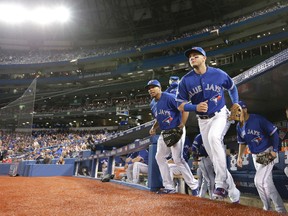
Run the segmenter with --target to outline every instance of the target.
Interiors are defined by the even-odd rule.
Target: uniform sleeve
[[[262,117],[261,116],[260,124],[262,128],[262,130],[268,134],[270,136],[271,136],[277,131],[277,127],[274,125],[269,121],[266,118]]]
[[[154,119],[156,119],[156,117],[154,111],[155,107],[154,109],[155,105],[156,105],[154,100],[153,99],[150,103],[150,105],[151,113]]]
[[[179,105],[184,102],[188,102],[190,99],[189,100],[189,95],[185,85],[185,79],[182,79],[180,83],[179,82],[178,90],[176,98],[176,102],[177,101]]]
[[[266,118],[262,117],[261,120],[261,124],[262,130],[268,134],[269,136],[270,143],[272,144],[274,153],[279,151],[280,140],[279,142],[279,135],[277,129],[278,128],[269,121]]]
[[[244,138],[244,137],[241,136],[241,130],[239,125],[238,123],[236,127],[237,137],[237,142],[240,144],[247,144]]]
[[[223,82],[222,86],[227,90],[231,90],[233,89],[235,85],[234,82],[230,76],[225,72],[221,70],[223,74],[224,79]]]
[[[174,95],[170,97],[169,98],[169,104],[171,107],[172,108],[176,110],[178,110],[177,101],[175,99]],[[169,94],[171,95],[170,92]]]

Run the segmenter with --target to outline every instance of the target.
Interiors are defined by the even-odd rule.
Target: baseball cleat
[[[199,189],[197,188],[193,190],[191,190],[192,192],[192,196],[198,196],[199,194]]]
[[[237,201],[233,202],[231,203],[233,204],[240,204],[240,200]]]
[[[216,188],[213,193],[213,199],[222,200],[228,196],[228,193],[225,189],[221,188]]]
[[[176,192],[176,190],[174,189],[161,189],[155,193],[160,194],[175,194]]]

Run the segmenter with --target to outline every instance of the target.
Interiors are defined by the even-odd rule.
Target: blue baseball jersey
[[[175,82],[173,83],[167,88],[165,92],[166,92],[176,95],[178,90],[178,84],[179,83]]]
[[[182,113],[178,110],[177,105],[177,103],[175,99],[175,95],[166,92],[162,92],[160,99],[157,101],[154,99],[151,101],[150,106],[152,113],[153,116],[157,121],[161,130],[166,130],[170,129],[175,128],[180,125],[182,116]]]
[[[190,158],[190,152],[189,150],[192,146],[192,144],[189,138],[186,136],[183,150],[183,157],[186,162],[188,162]]]
[[[181,103],[190,101],[191,103],[196,105],[207,100],[208,102],[208,111],[205,113],[196,111],[197,114],[204,115],[209,115],[218,111],[225,105],[224,90],[230,90],[234,87],[234,83],[230,76],[225,72],[220,69],[211,67],[207,67],[207,71],[201,75],[197,74],[194,70],[192,70],[184,76],[182,78],[179,84],[177,96],[177,101]]]
[[[127,158],[131,158],[132,159],[136,158],[139,154],[139,152],[137,151],[135,152],[130,153],[125,157]]]
[[[251,153],[256,154],[264,151],[271,146],[274,146],[273,149],[276,153],[279,149],[279,143],[272,143],[272,140],[269,138],[275,133],[277,133],[277,127],[265,118],[259,115],[255,114],[250,114],[248,119],[244,124],[242,128],[241,128],[239,122],[236,127],[238,143],[241,144],[247,144]]]
[[[203,157],[207,157],[208,155],[203,145],[203,142],[201,134],[198,134],[194,139],[192,146],[192,151],[194,152],[198,152],[198,156]]]
[[[139,156],[144,159],[143,160],[142,162],[148,165],[148,163],[149,153],[147,149],[145,149],[140,151],[139,152]]]
[[[125,163],[125,161],[119,156],[115,156],[115,165],[118,166],[121,164],[122,165],[126,164]]]

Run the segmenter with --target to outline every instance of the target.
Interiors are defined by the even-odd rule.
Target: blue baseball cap
[[[189,58],[190,53],[195,52],[197,52],[204,56],[206,56],[206,53],[203,48],[199,47],[193,47],[185,51],[184,55],[188,58]]]
[[[238,102],[238,104],[243,108],[241,109],[246,108],[247,108],[247,106],[245,102],[241,101]]]
[[[178,76],[170,76],[170,80],[176,81],[180,79],[179,78]]]
[[[148,89],[149,86],[155,86],[161,88],[161,85],[159,81],[157,80],[150,80],[145,87],[145,89]]]

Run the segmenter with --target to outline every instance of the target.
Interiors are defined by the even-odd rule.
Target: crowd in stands
[[[47,131],[34,131],[31,137],[31,134],[15,133],[9,133],[1,131],[0,148],[0,162],[5,163],[9,163],[13,160],[36,160],[43,159],[48,156],[51,159],[59,159],[60,157],[67,158],[74,158],[78,157],[80,152],[84,150],[91,148],[87,140],[89,136],[93,136],[94,142],[96,144],[106,139],[110,135],[112,135],[116,132],[110,132],[106,130],[96,131],[78,131],[74,132],[53,130]]]
[[[178,35],[166,35],[161,37],[142,40],[138,41],[121,43],[112,45],[113,44],[107,45],[97,45],[97,47],[84,47],[67,50],[33,50],[25,51],[1,50],[0,55],[0,60],[1,64],[19,64],[42,63],[51,62],[66,61],[70,61],[74,59],[81,59],[89,57],[105,56],[121,52],[130,50],[139,51],[144,47],[146,47],[183,39],[191,36],[208,32],[232,25],[236,23],[242,22],[255,17],[275,11],[284,7],[288,6],[287,2],[283,1],[276,4],[272,6],[241,16],[225,20],[219,24],[206,27],[199,29],[194,29],[189,32],[182,33]]]
[[[48,103],[42,106],[40,106],[36,104],[35,109],[35,113],[50,113],[72,111],[90,111],[108,108],[117,106],[118,107],[124,107],[128,108],[132,106],[147,105],[150,103],[150,96],[146,94],[141,96],[133,98],[119,99],[113,99],[115,100],[107,98],[102,100],[101,99],[92,101],[88,103],[84,102],[85,103],[76,104],[66,103],[66,106],[64,103],[58,106],[53,103],[53,102],[48,104]]]

